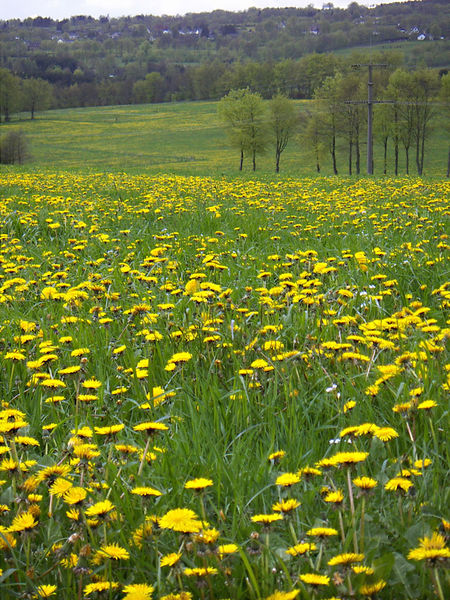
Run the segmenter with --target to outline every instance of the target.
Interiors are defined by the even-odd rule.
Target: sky
[[[0,20],[5,20],[17,18],[21,19],[39,16],[61,19],[76,15],[90,15],[97,18],[101,15],[113,17],[142,14],[162,15],[183,15],[187,13],[209,12],[216,9],[235,11],[245,10],[250,7],[262,8],[267,7],[304,7],[311,3],[319,9],[328,0],[185,0],[128,0],[22,0],[14,2],[13,0],[0,0]],[[358,4],[363,4],[368,6],[390,2],[394,0],[360,0]],[[345,7],[353,0],[332,0],[335,7]]]

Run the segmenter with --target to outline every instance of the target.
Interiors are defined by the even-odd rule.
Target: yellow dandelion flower
[[[48,378],[41,380],[39,384],[39,385],[46,388],[52,389],[61,388],[65,388],[66,384],[62,381],[58,379]]]
[[[310,536],[322,538],[338,535],[338,531],[336,529],[327,527],[315,527],[317,528],[312,528],[307,531],[306,534]]]
[[[289,592],[277,591],[276,591],[264,599],[267,600],[292,600],[296,598],[300,592],[300,590],[294,589]]]
[[[79,365],[73,365],[75,366],[71,366],[61,369],[59,369],[58,372],[61,375],[68,375],[77,373],[81,370],[81,366]]]
[[[281,460],[286,454],[286,452],[282,450],[271,453],[268,457],[269,462],[270,461],[274,461],[275,462]]]
[[[300,506],[301,503],[295,499],[286,499],[276,503],[272,506],[272,510],[275,512],[288,513]]]
[[[0,550],[9,550],[15,548],[17,544],[17,541],[13,535],[5,527],[0,525]]]
[[[102,383],[94,378],[92,378],[82,382],[82,387],[86,389],[95,389],[93,390],[100,388],[102,385]]]
[[[115,507],[109,500],[105,500],[96,503],[88,508],[87,508],[85,512],[86,516],[91,517],[106,517]]]
[[[81,487],[77,487],[73,486],[67,491],[63,494],[63,498],[64,502],[70,505],[76,505],[81,504],[87,495],[87,491]]]
[[[213,528],[208,529],[202,529],[199,533],[194,535],[194,540],[200,543],[207,544],[212,544],[216,542],[220,535],[219,531]]]
[[[91,583],[85,586],[83,590],[84,596],[88,596],[93,593],[98,592],[106,591],[116,589],[119,587],[119,583],[112,581],[98,581],[100,582]]]
[[[298,577],[302,582],[312,586],[316,586],[329,585],[331,579],[327,576],[313,573],[306,573],[308,574],[303,574]]]
[[[30,511],[21,513],[14,518],[11,525],[8,530],[10,532],[20,532],[20,533],[29,531],[35,528],[38,524],[33,514]]]
[[[94,556],[94,561],[97,559],[127,560],[129,559],[129,552],[125,549],[116,543],[112,543],[110,544],[106,544],[101,546],[100,550],[98,550]]]
[[[359,592],[364,596],[369,596],[369,597],[373,596],[385,588],[386,584],[385,580],[380,580],[376,582],[371,584],[366,584],[362,585],[359,589]]]
[[[239,548],[236,544],[232,543],[228,543],[230,544],[219,545],[217,549],[218,554],[220,559],[227,555],[233,554],[237,552],[238,552]]]
[[[347,466],[359,463],[365,461],[369,453],[367,452],[341,452],[329,458],[333,466]]]
[[[344,500],[344,496],[341,490],[337,490],[335,491],[329,492],[325,495],[324,500],[325,502],[329,503],[333,503],[337,505],[341,504]]]
[[[37,587],[36,593],[33,596],[33,598],[40,599],[44,598],[48,598],[51,596],[56,594],[57,586],[55,585],[45,585],[45,584]]]
[[[160,491],[150,487],[137,487],[133,489],[132,488],[131,493],[143,497],[157,496],[161,496],[163,494]]]
[[[94,427],[94,430],[97,435],[113,435],[123,430],[125,426],[124,424],[115,424],[115,425],[100,427]]]
[[[177,508],[168,511],[159,521],[159,525],[161,529],[170,529],[174,531],[185,533],[196,533],[200,531],[201,527],[201,523],[195,512],[189,509],[181,508]]]
[[[313,543],[309,543],[305,542],[307,543],[301,543],[291,547],[286,550],[285,552],[290,555],[294,557],[301,556],[309,552],[314,551],[317,549],[317,545]]]
[[[53,496],[61,497],[73,486],[72,482],[62,478],[57,478],[54,482],[49,489],[50,494],[55,495]]]
[[[158,422],[144,422],[132,427],[136,431],[145,431],[150,434],[160,431],[165,431],[169,429],[165,424]]]
[[[283,519],[283,515],[281,514],[276,513],[274,514],[258,514],[251,517],[251,521],[255,523],[261,523],[265,525],[269,525],[275,522]]]
[[[161,567],[168,566],[174,566],[180,559],[182,555],[183,554],[174,552],[169,554],[162,557],[161,556],[160,565]]]
[[[394,477],[388,481],[385,485],[385,489],[389,491],[399,491],[408,492],[411,487],[413,487],[413,483],[407,479],[402,477]]]
[[[274,484],[284,487],[289,487],[299,482],[300,478],[298,474],[292,473],[285,473],[279,476],[278,476]]]
[[[148,584],[132,584],[124,586],[122,591],[126,594],[122,598],[122,600],[151,600],[154,587]]]
[[[201,478],[197,478],[186,482],[185,486],[185,489],[191,489],[197,491],[203,490],[204,489],[213,485],[213,481],[211,479]]]
[[[380,427],[374,432],[374,436],[384,442],[389,441],[398,437],[399,437],[399,435],[396,430],[390,427]]]
[[[349,565],[356,562],[361,562],[364,558],[364,554],[348,553],[343,553],[331,558],[328,562],[328,566],[345,565]]]
[[[429,399],[424,401],[419,404],[418,403],[417,409],[420,410],[429,410],[439,405],[433,400]]]
[[[362,490],[370,490],[377,486],[378,482],[374,479],[369,477],[363,476],[364,477],[359,477],[352,480],[354,485]]]
[[[215,575],[218,573],[218,569],[217,569],[213,567],[200,567],[196,568],[185,568],[183,572],[187,576],[194,576],[199,578],[203,577],[207,577],[211,575]]]

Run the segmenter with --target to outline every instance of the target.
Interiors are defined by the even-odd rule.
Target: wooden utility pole
[[[347,101],[348,104],[367,104],[368,110],[367,144],[367,174],[372,175],[373,173],[373,104],[378,103],[392,103],[392,101],[383,100],[375,101],[373,99],[373,83],[372,76],[374,67],[379,68],[385,68],[389,65],[381,64],[365,63],[367,64],[356,64],[352,65],[353,68],[368,67],[368,81],[367,85],[368,89],[368,94],[367,101]]]

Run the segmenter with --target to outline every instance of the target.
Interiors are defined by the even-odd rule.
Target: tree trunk
[[[280,153],[281,154],[278,149],[276,152],[276,173],[279,173]]]
[[[242,171],[243,167],[244,154],[242,149],[241,151],[240,156],[240,165],[239,170]]]
[[[388,174],[387,173],[387,151],[388,139],[386,136],[384,139],[384,175]]]
[[[257,151],[253,150],[252,158],[253,166],[253,171],[256,171],[256,152]]]
[[[316,169],[317,173],[320,173],[320,168],[319,153],[317,147],[316,150]],[[450,149],[449,151],[449,162],[450,160]]]
[[[350,139],[349,144],[349,148],[348,167],[349,175],[352,175],[352,165],[353,155],[352,157],[353,151],[353,143],[352,139]]]
[[[449,147],[448,155],[447,172],[447,178],[450,177],[450,145]]]
[[[356,138],[355,142],[356,150],[356,171],[359,176],[360,172],[360,154],[359,133],[359,126],[357,126],[356,131]],[[373,165],[371,165],[372,169],[372,173],[373,171]]]
[[[406,146],[405,149],[406,167],[406,174],[409,175],[409,146]]]
[[[4,121],[5,123],[10,121],[9,109],[10,108],[6,107],[4,109]]]
[[[331,150],[333,165],[333,169],[334,175],[338,175],[337,165],[336,160],[336,137],[334,133],[333,132],[332,143],[332,150]]]
[[[399,157],[399,148],[398,141],[399,140],[395,139],[394,153],[395,159],[395,173],[396,177],[398,175]]]
[[[421,133],[417,132],[416,149],[416,164],[418,175],[421,176],[422,174],[420,160],[420,134]]]
[[[425,129],[425,125],[424,125],[422,133],[421,146],[421,152],[420,159],[421,171],[420,173],[422,176],[424,164],[424,159],[425,139],[425,133],[426,135]]]

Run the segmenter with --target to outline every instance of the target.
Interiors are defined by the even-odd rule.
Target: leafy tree
[[[219,80],[226,70],[224,64],[217,60],[213,62],[208,62],[192,68],[190,73],[190,77],[193,95],[194,99],[202,99],[215,98],[219,95],[217,89]]]
[[[326,126],[323,131],[324,142],[327,146],[331,155],[334,175],[338,175],[336,150],[337,134],[341,108],[341,101],[339,95],[339,82],[342,75],[338,73],[335,77],[327,77],[321,87],[316,91],[315,95],[318,105],[318,110],[322,116],[323,121]]]
[[[375,134],[378,134],[382,141],[384,150],[383,161],[383,173],[387,175],[387,160],[388,140],[393,135],[395,123],[393,117],[394,108],[388,104],[381,104],[376,106],[376,110],[374,116],[374,128]]]
[[[267,131],[264,119],[264,106],[262,98],[259,94],[250,92],[247,88],[239,90],[232,90],[220,100],[218,107],[219,114],[226,125],[228,134],[231,144],[239,149],[240,153],[240,169],[241,171],[243,167],[244,153],[251,153],[253,170],[256,171],[256,155],[264,152],[267,145]]]
[[[269,104],[269,127],[275,146],[275,169],[278,174],[280,165],[280,158],[294,132],[298,124],[298,116],[295,107],[292,102],[285,96],[278,94],[272,98]]]
[[[238,148],[240,152],[240,163],[239,170],[242,171],[244,158],[245,142],[243,132],[244,121],[245,117],[242,108],[242,97],[246,90],[231,90],[228,94],[221,99],[218,105],[218,114],[224,122],[229,140],[232,146]]]
[[[5,123],[8,122],[12,113],[16,112],[20,106],[20,79],[12,74],[9,70],[0,68],[0,122],[3,113]]]
[[[432,103],[436,96],[439,90],[439,81],[437,73],[429,69],[422,69],[413,73],[413,95],[412,99],[414,108],[414,127],[413,132],[416,149],[416,162],[418,174],[422,175],[423,171],[425,151],[425,142],[431,130],[431,122],[436,113],[436,111]]]
[[[333,54],[322,54],[312,53],[303,57],[298,61],[297,74],[299,88],[301,97],[306,98],[311,98],[315,91],[328,76],[334,76],[337,70],[338,64],[338,58]]]
[[[321,169],[321,161],[326,151],[326,146],[325,141],[328,135],[327,128],[329,126],[317,109],[307,115],[306,119],[305,128],[302,133],[302,138],[305,142],[305,144],[314,155],[317,173],[320,173]]]
[[[409,151],[413,140],[414,118],[414,106],[412,102],[412,98],[414,93],[414,84],[412,74],[402,69],[397,69],[390,77],[386,95],[394,101],[393,108],[393,126],[395,161],[394,173],[398,175],[398,145],[400,140],[405,150],[405,166],[406,174],[409,174]]]
[[[450,137],[450,73],[447,73],[442,77],[441,82],[441,87],[439,95],[439,100],[443,106],[442,111],[444,118],[445,127],[447,135]],[[450,143],[449,145],[447,165],[447,177],[450,177]]]
[[[23,103],[23,108],[31,112],[31,119],[34,119],[35,112],[39,110],[45,110],[50,107],[52,100],[52,88],[48,82],[42,79],[26,79],[22,81]]]
[[[152,72],[147,74],[144,80],[136,81],[133,87],[133,98],[138,103],[151,103],[160,101],[163,96],[164,79],[160,73],[156,72]]]
[[[337,91],[341,116],[339,120],[339,128],[347,142],[348,146],[348,171],[350,176],[352,174],[353,156],[353,151],[355,151],[355,163],[357,175],[360,173],[361,158],[360,145],[360,138],[364,121],[365,106],[351,102],[355,101],[362,100],[362,82],[358,73],[350,73],[346,75],[342,75],[337,78]]]

